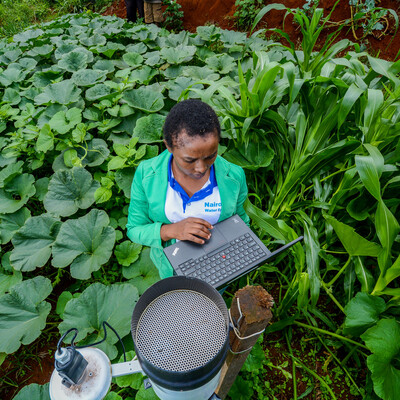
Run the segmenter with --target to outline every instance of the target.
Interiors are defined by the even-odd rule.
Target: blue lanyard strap
[[[211,166],[210,171],[210,184],[206,187],[201,189],[195,193],[190,198],[185,191],[178,182],[174,179],[172,172],[172,163],[173,155],[171,154],[168,164],[168,180],[170,187],[174,190],[179,193],[182,199],[183,207],[183,211],[185,212],[187,204],[196,201],[202,200],[207,197],[213,193],[213,189],[217,186],[217,183],[215,175],[215,170],[214,165]]]

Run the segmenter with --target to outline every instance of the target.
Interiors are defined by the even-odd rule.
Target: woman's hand
[[[171,239],[188,240],[196,243],[203,244],[211,237],[210,229],[214,228],[211,224],[204,220],[199,218],[189,217],[189,218],[182,220],[179,222],[171,224],[162,225],[160,232],[161,238],[164,242]]]

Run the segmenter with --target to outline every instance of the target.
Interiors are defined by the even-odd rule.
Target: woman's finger
[[[187,220],[188,222],[195,223],[199,224],[206,227],[208,229],[212,229],[213,227],[209,222],[203,219],[199,218],[189,217]]]
[[[195,235],[190,235],[187,240],[189,240],[196,243],[200,244],[204,244],[205,242],[206,241],[202,239]]]

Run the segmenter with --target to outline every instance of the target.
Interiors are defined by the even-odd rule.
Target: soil
[[[224,29],[235,29],[234,13],[236,9],[234,0],[178,0],[184,15],[184,28],[191,32],[195,32],[197,27],[210,24],[214,24]],[[346,38],[366,49],[369,54],[388,60],[394,61],[400,49],[400,28],[396,33],[394,17],[390,16],[387,20],[388,22],[382,31],[375,31],[364,38],[362,27],[354,31],[354,35],[349,25],[345,25],[338,36],[337,41]],[[294,25],[290,16],[284,21],[285,12],[273,10],[264,17],[259,27],[284,29],[298,48],[301,42],[301,33],[298,25]],[[332,14],[331,21],[342,26],[345,20],[351,20],[351,12],[348,0],[340,0]],[[121,18],[126,18],[126,12],[124,0],[115,0],[113,4],[106,10],[105,15],[115,15]],[[383,8],[394,10],[400,17],[400,0],[376,0],[376,5]],[[281,3],[290,8],[302,7],[305,2],[304,0],[275,0],[274,3]],[[324,15],[328,14],[334,6],[336,0],[319,0],[319,7],[324,8]],[[321,34],[316,45],[317,50],[325,43],[327,35],[335,29],[336,25]],[[274,33],[273,38],[278,41],[278,36]]]

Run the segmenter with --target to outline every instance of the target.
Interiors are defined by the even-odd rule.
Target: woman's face
[[[183,130],[174,142],[174,146],[171,148],[167,146],[168,150],[173,154],[173,161],[176,168],[185,176],[197,180],[203,178],[207,173],[217,157],[219,140],[217,133],[210,133],[203,136],[188,136]]]

